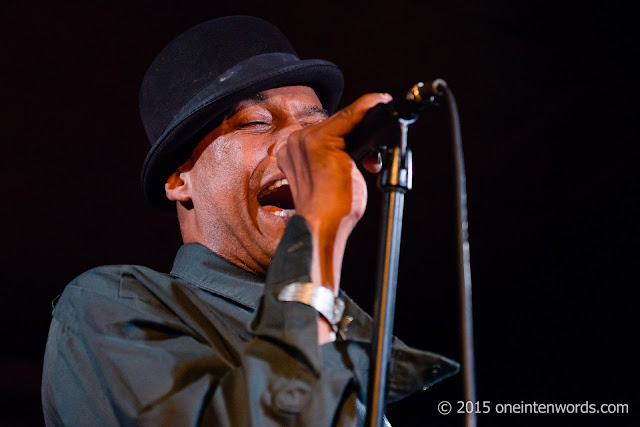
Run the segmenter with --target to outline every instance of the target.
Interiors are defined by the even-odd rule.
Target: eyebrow
[[[268,99],[268,97],[262,93],[258,93],[243,100],[238,102],[229,109],[223,116],[223,120],[227,120],[243,109],[252,106]],[[309,105],[303,107],[303,111],[305,115],[309,116],[318,114],[322,115],[325,119],[329,117],[328,110],[324,108],[316,106]]]
[[[328,118],[329,114],[327,109],[316,106],[305,106],[304,108],[304,112],[308,115],[320,114],[324,116],[324,118]]]
[[[266,100],[268,98],[262,93],[258,93],[253,95],[238,102],[229,109],[224,115],[223,120],[226,120],[232,117],[237,113],[244,108],[248,106],[254,105]]]

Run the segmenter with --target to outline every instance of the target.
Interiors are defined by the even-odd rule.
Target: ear
[[[188,202],[191,198],[189,180],[190,161],[188,161],[170,175],[165,184],[165,192],[166,196],[170,201],[181,202]]]

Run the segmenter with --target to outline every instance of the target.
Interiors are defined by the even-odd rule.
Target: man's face
[[[327,115],[314,91],[309,87],[293,86],[268,90],[235,105],[222,124],[201,141],[188,162],[181,168],[183,180],[188,183],[189,193],[193,205],[192,209],[181,213],[181,227],[184,215],[191,216],[193,232],[182,234],[186,241],[202,243],[224,258],[246,269],[261,274],[266,271],[289,218],[294,214],[291,196],[285,177],[277,165],[276,154],[293,131],[325,119]]]

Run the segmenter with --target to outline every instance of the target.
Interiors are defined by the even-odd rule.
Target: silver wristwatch
[[[335,296],[329,288],[316,285],[312,283],[296,282],[285,285],[278,295],[278,300],[282,301],[297,302],[308,305],[316,309],[332,326],[336,332],[343,316],[345,305],[343,300]]]

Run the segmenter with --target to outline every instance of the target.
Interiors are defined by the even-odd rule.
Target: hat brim
[[[335,64],[322,60],[290,60],[288,55],[274,53],[262,55],[258,58],[247,61],[228,73],[228,81],[223,90],[215,90],[220,87],[219,79],[205,87],[182,108],[153,146],[144,161],[141,179],[142,189],[147,199],[156,207],[169,209],[176,204],[166,198],[164,185],[171,174],[188,159],[199,142],[221,122],[222,115],[235,104],[262,91],[278,87],[298,85],[310,86],[315,91],[322,104],[330,113],[334,112],[341,97],[343,86],[342,74]]]

